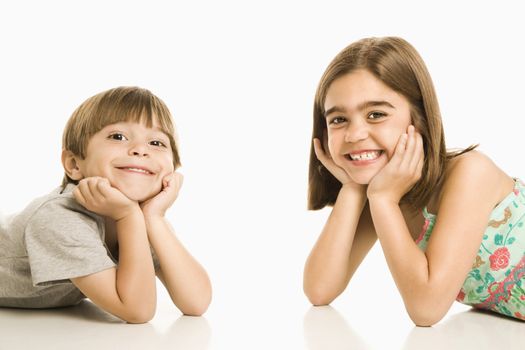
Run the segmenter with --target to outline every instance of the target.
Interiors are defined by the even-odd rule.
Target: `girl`
[[[450,152],[446,150],[439,108],[430,76],[420,56],[410,44],[399,37],[363,39],[350,45],[337,55],[327,68],[319,84],[314,102],[313,141],[310,157],[308,206],[315,211],[329,205],[334,207],[321,234],[306,262],[304,274],[304,292],[314,305],[327,305],[345,289],[355,271],[378,238],[388,265],[410,317],[416,325],[430,326],[442,319],[455,299],[463,303],[525,320],[525,230],[522,219],[525,215],[525,184],[507,175],[487,157],[470,147],[460,151]]]

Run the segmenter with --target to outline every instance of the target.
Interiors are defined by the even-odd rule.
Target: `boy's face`
[[[91,177],[95,176],[107,178],[112,186],[118,189],[130,199],[141,202],[153,197],[161,191],[163,178],[174,171],[173,154],[168,136],[159,127],[156,120],[150,129],[145,124],[132,122],[124,122],[108,125],[91,137],[88,143],[85,159],[76,160],[78,168],[83,177]]]

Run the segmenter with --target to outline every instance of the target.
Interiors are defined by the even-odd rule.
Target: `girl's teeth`
[[[375,159],[379,156],[381,152],[379,151],[374,151],[372,152],[366,152],[354,155],[350,155],[351,159],[354,160],[371,160]]]

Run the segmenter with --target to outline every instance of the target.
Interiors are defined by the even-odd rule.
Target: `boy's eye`
[[[167,147],[166,144],[161,141],[157,140],[155,140],[150,142],[150,145],[161,147],[165,147],[165,148]]]
[[[368,117],[370,119],[375,120],[380,119],[386,116],[386,114],[381,112],[371,112]]]
[[[110,135],[109,134],[108,139],[111,139],[121,141],[127,140],[127,139],[123,134],[119,133],[114,133]]]

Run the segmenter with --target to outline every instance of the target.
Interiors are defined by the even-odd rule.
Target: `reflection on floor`
[[[211,313],[205,317],[194,317],[180,316],[164,305],[150,323],[139,325],[128,324],[106,313],[88,301],[83,301],[79,306],[47,310],[29,310],[0,308],[0,349],[72,349],[78,350],[127,349],[178,349],[191,350],[247,348],[252,349],[267,349],[271,348],[288,349],[328,350],[351,349],[355,350],[376,349],[426,350],[487,349],[523,350],[525,342],[525,323],[498,315],[464,308],[452,313],[435,326],[426,328],[415,327],[404,318],[394,319],[393,313],[385,314],[384,318],[375,320],[359,310],[347,315],[331,306],[302,308],[302,312],[294,307],[287,309],[282,305],[277,309],[268,309],[267,313],[262,309],[251,312]]]

